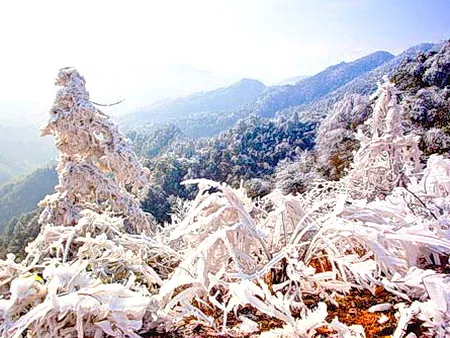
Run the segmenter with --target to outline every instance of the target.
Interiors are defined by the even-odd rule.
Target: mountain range
[[[217,115],[223,115],[223,113],[231,113],[238,118],[247,116],[251,113],[256,113],[263,117],[272,117],[278,111],[294,106],[310,102],[322,97],[363,74],[376,68],[394,58],[391,53],[380,51],[348,63],[343,62],[332,66],[313,76],[301,79],[294,84],[280,85],[266,87],[262,82],[256,80],[244,79],[228,87],[212,91],[195,94],[182,98],[162,100],[154,103],[122,118],[119,122],[131,126],[136,126],[148,123],[156,124],[166,122],[170,120],[180,120],[189,117],[193,118],[196,114],[208,112]]]
[[[266,87],[263,83],[257,80],[249,79],[243,79],[229,86],[210,91],[197,93],[183,97],[160,100],[141,108],[135,112],[119,118],[119,123],[126,125],[139,125],[143,123],[163,123],[170,120],[183,118],[196,113],[209,112],[220,113],[232,111],[252,102],[265,91]]]
[[[213,136],[231,127],[240,119],[255,114],[269,118],[279,115],[290,116],[294,110],[301,116],[317,120],[324,117],[329,109],[347,93],[369,94],[375,90],[378,82],[385,75],[390,76],[401,64],[405,60],[415,55],[419,52],[436,48],[438,44],[425,43],[412,47],[396,56],[384,51],[375,52],[351,62],[344,62],[331,66],[314,76],[293,78],[294,84],[267,86],[256,80],[244,79],[228,87],[206,92],[199,93],[180,98],[162,100],[142,108],[135,112],[124,116],[119,122],[123,128],[140,129],[144,126],[148,129],[153,130],[167,121],[176,124],[186,136],[194,138]]]
[[[364,73],[317,100],[302,104],[294,108],[298,111],[310,111],[315,113],[316,115],[325,116],[327,111],[338,101],[342,99],[347,94],[355,94],[368,95],[374,92],[377,88],[377,83],[382,80],[383,76],[392,76],[396,70],[400,67],[403,62],[414,57],[420,52],[425,52],[430,50],[439,48],[440,44],[427,43],[423,43],[412,47],[383,63],[374,69]]]
[[[271,117],[278,111],[294,106],[311,102],[320,98],[342,86],[365,73],[374,69],[395,57],[392,54],[384,51],[379,51],[366,56],[349,63],[344,62],[334,65],[315,75],[300,81],[293,85],[278,86],[274,86],[268,89],[264,94],[257,98],[253,104],[246,109],[258,112],[258,114],[264,117]]]

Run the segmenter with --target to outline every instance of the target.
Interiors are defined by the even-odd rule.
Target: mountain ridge
[[[119,123],[131,124],[153,122],[151,119],[157,119],[158,123],[166,122],[171,118],[180,118],[192,114],[211,111],[218,112],[227,112],[238,108],[252,101],[267,88],[261,81],[253,79],[244,78],[228,86],[208,91],[195,93],[184,97],[170,98],[159,100],[147,106],[143,107],[134,113],[128,114],[119,119]]]
[[[391,76],[401,65],[404,62],[411,58],[413,58],[419,53],[438,48],[442,44],[436,43],[422,43],[411,47],[384,63],[372,70],[357,77],[319,99],[311,102],[302,104],[288,108],[277,113],[281,116],[284,115],[289,116],[294,111],[304,116],[307,116],[313,119],[319,119],[325,117],[327,113],[333,106],[337,102],[343,99],[346,94],[353,94],[368,95],[374,92],[377,88],[377,83],[382,80],[384,75]]]
[[[261,116],[266,117],[273,116],[276,112],[293,106],[310,102],[329,93],[361,75],[366,72],[371,70],[395,57],[394,55],[385,51],[378,51],[355,60],[351,62],[342,62],[328,67],[315,75],[299,81],[294,85],[275,86],[271,87],[256,100],[254,104],[248,107],[249,110],[257,111]]]

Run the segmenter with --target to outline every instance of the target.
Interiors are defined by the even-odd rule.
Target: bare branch
[[[103,104],[97,103],[93,101],[89,101],[95,105],[104,107],[108,107],[112,106],[117,105],[123,102],[126,99],[123,99],[121,100],[111,104]]]

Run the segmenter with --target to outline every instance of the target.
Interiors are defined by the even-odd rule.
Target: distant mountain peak
[[[256,79],[250,78],[243,78],[233,84],[232,85],[241,84],[256,83],[265,85],[262,82]]]
[[[266,87],[264,83],[258,80],[249,78],[242,78],[242,79],[232,84],[228,87],[225,88],[229,88],[248,87],[261,88],[265,89],[265,87]]]
[[[294,106],[311,102],[325,96],[326,95],[365,73],[374,69],[394,58],[394,55],[385,51],[377,51],[351,62],[341,62],[327,68],[323,71],[315,75],[300,81],[292,85],[275,86],[271,87],[262,94],[249,109],[257,112],[265,117],[271,117],[278,111]]]
[[[353,65],[357,64],[366,63],[373,63],[378,65],[378,66],[389,60],[394,58],[396,56],[391,53],[386,51],[376,51],[365,56],[348,63],[349,64],[353,64]]]
[[[441,44],[427,43],[422,43],[409,48],[395,57],[393,57],[391,53],[383,51],[372,53],[362,59],[372,58],[373,61],[380,57],[389,59],[385,62],[382,62],[379,66],[369,71],[362,74],[316,101],[300,105],[298,109],[305,111],[313,111],[318,115],[324,116],[334,103],[342,99],[345,95],[347,93],[367,95],[374,92],[377,87],[377,82],[381,80],[383,76],[387,75],[390,76],[395,72],[406,59],[413,58],[419,53],[437,49]]]
[[[367,58],[377,56],[384,56],[393,57],[395,56],[391,53],[387,51],[379,50],[381,51],[376,51],[367,55],[368,56],[366,56],[362,58]]]

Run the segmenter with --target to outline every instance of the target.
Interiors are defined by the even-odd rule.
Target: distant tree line
[[[313,149],[317,124],[313,122],[303,122],[298,119],[298,115],[294,114],[289,118],[266,119],[253,115],[241,120],[232,128],[212,138],[205,138],[195,141],[189,140],[173,125],[166,125],[167,135],[172,135],[172,139],[134,135],[134,141],[139,154],[147,157],[146,164],[151,170],[152,176],[152,182],[148,197],[144,202],[144,208],[151,213],[160,221],[170,221],[171,202],[177,197],[186,198],[193,197],[196,191],[180,185],[183,180],[195,178],[206,178],[225,183],[237,188],[242,182],[249,182],[253,179],[267,179],[274,173],[279,162],[283,160],[293,160],[301,155],[303,151]],[[254,181],[248,187],[264,190],[262,186]],[[162,132],[158,130],[152,134],[157,135]],[[257,191],[253,191],[253,195],[261,195]],[[161,154],[152,157],[151,154]]]

